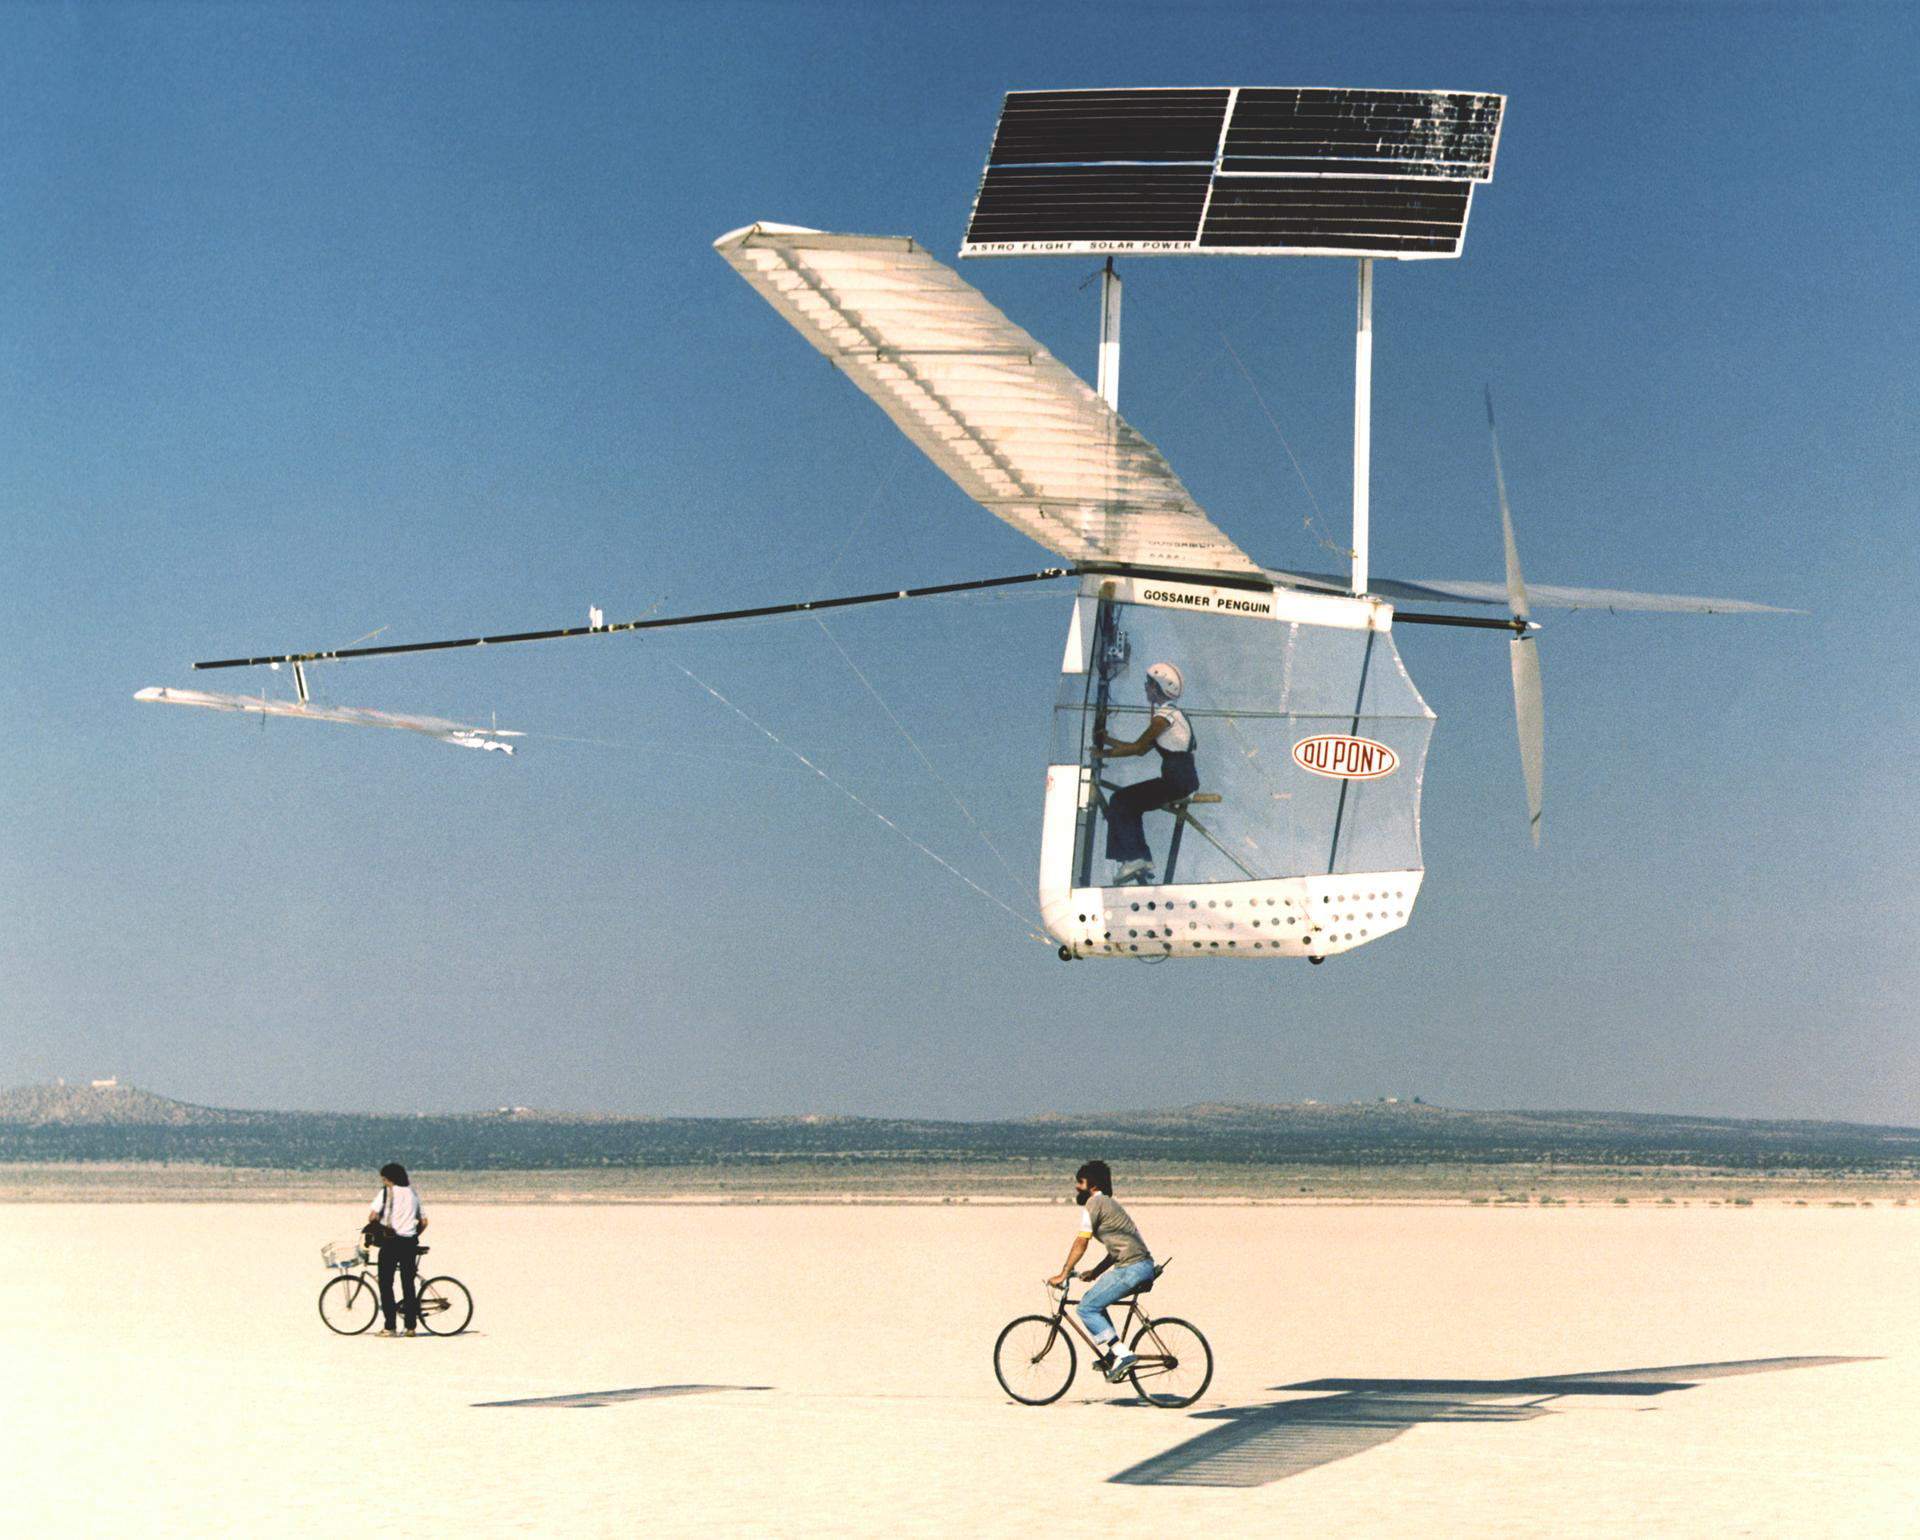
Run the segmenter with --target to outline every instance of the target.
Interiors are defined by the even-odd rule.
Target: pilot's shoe
[[[1116,867],[1113,879],[1116,883],[1127,883],[1151,876],[1153,871],[1152,861],[1145,858],[1137,858],[1122,863]]]
[[[1116,1354],[1111,1364],[1104,1369],[1105,1378],[1111,1383],[1117,1383],[1125,1379],[1138,1363],[1138,1355],[1122,1346]]]

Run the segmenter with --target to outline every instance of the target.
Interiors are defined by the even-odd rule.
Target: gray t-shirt
[[[1137,1228],[1124,1209],[1110,1195],[1095,1191],[1083,1208],[1079,1233],[1099,1241],[1105,1247],[1113,1266],[1152,1260]]]

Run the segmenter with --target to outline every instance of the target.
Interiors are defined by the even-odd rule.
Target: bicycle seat
[[[424,1256],[430,1249],[429,1245],[418,1245],[416,1252],[416,1256]]]

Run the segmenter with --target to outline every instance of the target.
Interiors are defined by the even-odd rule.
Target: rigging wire
[[[881,497],[898,473],[912,443],[901,437],[897,442],[892,456],[878,478],[859,517],[849,531],[839,550],[821,575],[814,588],[816,598],[838,569],[855,539],[864,531],[880,501]]]
[[[1004,911],[1035,941],[1051,946],[1047,938],[1035,931],[1027,919],[997,896],[981,886],[837,780],[710,684],[676,661],[669,659],[675,668],[754,728],[899,836],[903,840],[947,870],[973,890]]]
[[[1222,349],[1215,352],[1195,367],[1186,382],[1167,401],[1168,410],[1177,405],[1198,386],[1221,356]],[[1249,329],[1256,327],[1281,305],[1283,296],[1275,295],[1266,304],[1243,319]],[[1189,298],[1198,302],[1198,294],[1190,287],[1184,291]],[[1217,325],[1216,331],[1225,342],[1225,328]],[[1155,326],[1150,319],[1149,326]]]
[[[1007,860],[951,784],[942,777],[929,756],[818,614],[812,616],[821,632],[921,762],[928,775],[941,787],[995,858],[1015,892],[1020,885]],[[839,567],[856,539],[865,531],[889,486],[899,471],[911,445],[905,439],[896,439],[893,452],[880,470],[860,515],[816,585],[816,592],[825,587]],[[1037,910],[1023,923],[1038,922]]]
[[[1352,560],[1355,554],[1353,550],[1339,545],[1326,535],[1321,527],[1326,517],[1319,505],[1304,471],[1253,377],[1223,329],[1220,333],[1223,346],[1241,373],[1275,434],[1282,444],[1313,509],[1313,513],[1302,520],[1303,525],[1327,552]]]
[[[1168,398],[1166,405],[1170,410],[1195,389],[1223,352],[1230,356],[1249,386],[1275,434],[1281,441],[1313,509],[1313,514],[1303,519],[1302,524],[1314,541],[1330,553],[1351,561],[1354,554],[1351,549],[1340,545],[1324,533],[1326,519],[1305,473],[1271,410],[1228,336],[1225,327],[1216,325],[1222,347],[1195,367],[1186,382]],[[1281,305],[1282,296],[1276,295],[1244,320],[1249,328],[1256,326]],[[1098,272],[1079,285],[1084,289]]]
[[[736,753],[716,752],[706,747],[682,748],[648,742],[526,730],[519,730],[517,736],[529,743],[555,743],[611,750],[622,754],[659,756],[695,764],[735,767],[784,777],[791,774],[791,767],[774,757],[753,757]],[[882,770],[861,771],[863,781],[908,787],[922,784],[918,773],[888,774]]]
[[[1019,882],[1004,856],[954,788],[939,772],[930,758],[822,620],[816,615],[815,622],[852,672],[873,698],[920,760],[927,772],[946,793],[995,858],[1010,882],[1018,889]]]

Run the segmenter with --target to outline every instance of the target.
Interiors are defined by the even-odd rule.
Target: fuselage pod
[[[1367,943],[1406,925],[1422,881],[1418,798],[1434,719],[1406,672],[1392,639],[1392,607],[1376,600],[1193,577],[1088,574],[1074,606],[1056,705],[1043,823],[1039,900],[1043,921],[1065,957],[1320,959]],[[1108,746],[1139,742],[1157,717],[1162,724],[1143,754],[1117,755]]]

